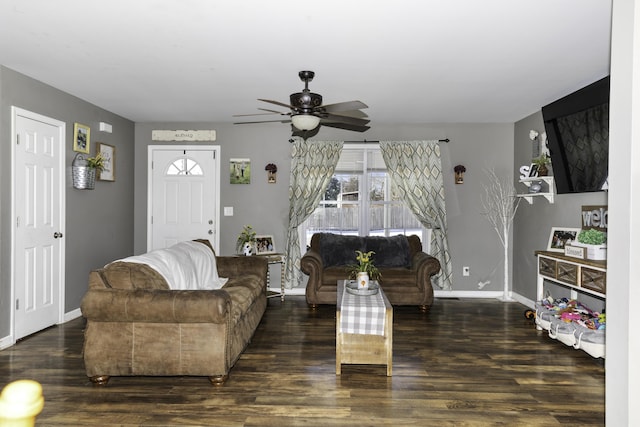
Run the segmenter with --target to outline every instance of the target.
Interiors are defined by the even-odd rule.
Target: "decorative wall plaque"
[[[186,141],[190,142],[199,141],[216,141],[216,130],[152,130],[152,141]]]

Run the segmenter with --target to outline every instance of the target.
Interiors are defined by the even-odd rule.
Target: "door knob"
[[[63,236],[63,234],[59,232],[54,232],[53,237],[57,239],[58,238],[62,238]]]

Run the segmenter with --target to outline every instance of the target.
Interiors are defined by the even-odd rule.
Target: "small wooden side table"
[[[280,296],[282,302],[284,301],[285,295],[284,285],[285,267],[285,254],[281,253],[274,253],[270,254],[265,254],[255,255],[258,256],[265,257],[269,265],[276,264],[280,264],[281,271],[280,282],[280,294],[276,293],[268,296],[268,298]],[[267,288],[271,287],[270,286],[270,273],[268,268],[267,273]]]

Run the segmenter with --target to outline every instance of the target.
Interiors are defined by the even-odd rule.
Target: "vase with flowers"
[[[349,277],[351,279],[356,279],[358,284],[358,289],[368,289],[369,285],[369,280],[375,280],[380,279],[381,275],[377,267],[373,264],[372,257],[375,253],[374,251],[364,252],[356,250],[356,258],[357,264],[353,264],[348,267]]]

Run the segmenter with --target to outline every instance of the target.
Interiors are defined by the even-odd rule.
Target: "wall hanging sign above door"
[[[186,141],[190,142],[199,141],[216,141],[216,130],[152,130],[152,141]]]

